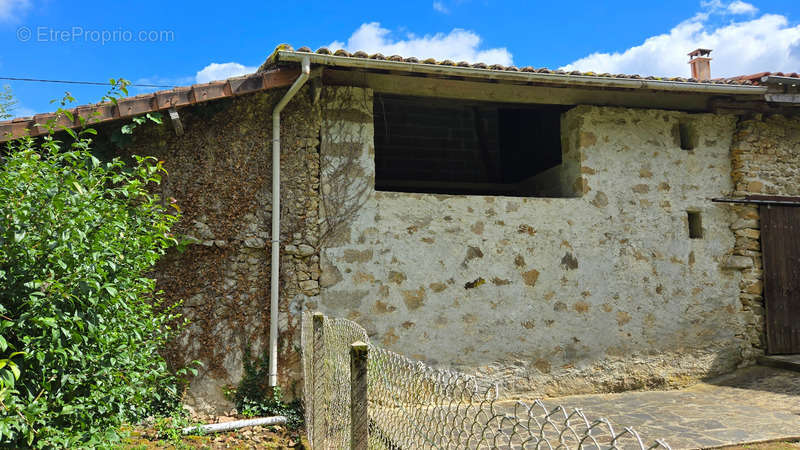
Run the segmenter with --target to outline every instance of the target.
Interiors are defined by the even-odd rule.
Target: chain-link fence
[[[314,449],[464,449],[485,448],[514,449],[639,449],[670,448],[664,441],[645,442],[632,427],[617,428],[605,419],[591,420],[579,409],[569,409],[556,405],[548,406],[540,400],[531,403],[500,401],[498,387],[482,379],[453,371],[435,368],[370,344],[364,329],[352,321],[324,317],[321,313],[303,315],[302,336],[306,422],[308,439]],[[366,345],[352,347],[356,341]]]

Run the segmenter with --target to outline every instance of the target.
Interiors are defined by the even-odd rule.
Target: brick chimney
[[[699,48],[687,54],[691,57],[689,63],[691,66],[692,78],[693,78],[699,81],[705,81],[711,79],[710,64],[711,59],[709,56],[712,50]]]

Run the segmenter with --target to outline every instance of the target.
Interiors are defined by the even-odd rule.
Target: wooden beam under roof
[[[358,86],[372,89],[376,92],[388,94],[521,104],[590,105],[664,109],[697,112],[711,111],[709,100],[716,97],[711,94],[656,91],[637,89],[589,88],[546,85],[530,83],[490,82],[470,81],[459,79],[424,76],[412,76],[395,73],[380,73],[358,70],[345,70],[328,68],[323,75],[323,80],[326,85]],[[763,101],[763,96],[758,93],[751,96],[737,96],[754,102]]]

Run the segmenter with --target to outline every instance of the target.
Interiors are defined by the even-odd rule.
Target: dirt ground
[[[137,427],[131,430],[131,435],[121,447],[125,450],[143,450],[166,449],[172,450],[193,449],[311,449],[305,437],[305,431],[301,429],[292,431],[280,426],[263,427],[257,426],[224,433],[218,433],[201,436],[184,436],[178,441],[169,441],[165,439],[159,439],[154,427]],[[726,450],[800,450],[800,442],[767,442],[769,443],[747,444],[719,448]]]
[[[228,432],[203,435],[173,436],[171,439],[163,436],[159,437],[153,425],[133,427],[130,431],[131,435],[120,448],[126,450],[141,450],[164,449],[176,450],[187,449],[236,449],[240,450],[251,449],[311,449],[305,438],[304,429],[290,430],[282,426],[260,426],[248,427]],[[204,421],[202,423],[217,423],[225,421],[230,418],[224,418],[216,420]]]

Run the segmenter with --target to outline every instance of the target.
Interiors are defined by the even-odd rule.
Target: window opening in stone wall
[[[681,149],[686,150],[695,150],[697,138],[695,129],[690,123],[686,122],[680,122],[678,126],[679,132],[680,145]]]
[[[687,211],[688,219],[689,238],[693,239],[700,239],[703,237],[702,222],[700,212],[692,211]]]
[[[424,193],[562,197],[574,196],[560,185],[568,179],[571,184],[576,176],[563,176],[561,132],[561,114],[567,109],[559,105],[521,106],[502,104],[375,94],[374,106],[375,163],[376,167],[375,190]]]

